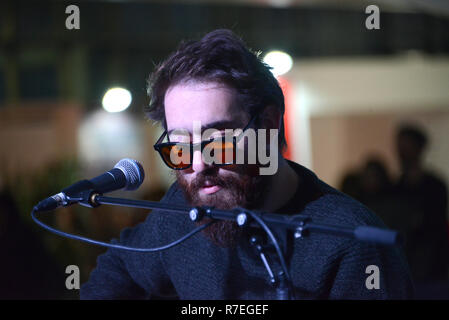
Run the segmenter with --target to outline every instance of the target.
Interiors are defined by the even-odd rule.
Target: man
[[[428,142],[428,138],[422,129],[412,124],[405,124],[399,128],[396,139],[397,153],[402,172],[400,178],[395,187],[398,200],[402,208],[395,213],[400,216],[395,219],[399,222],[397,227],[402,230],[406,237],[405,251],[407,256],[413,278],[416,283],[416,293],[419,298],[449,298],[449,285],[448,281],[449,269],[449,240],[447,214],[448,207],[447,190],[446,184],[438,177],[423,166],[423,158]]]
[[[151,119],[161,122],[165,131],[155,145],[163,160],[176,174],[177,182],[172,185],[162,201],[189,206],[210,206],[222,209],[241,207],[253,210],[290,215],[299,214],[316,222],[351,227],[362,225],[383,226],[381,222],[362,205],[320,181],[311,171],[282,157],[281,152],[285,145],[283,118],[284,98],[278,83],[269,70],[230,30],[215,30],[198,41],[184,43],[168,59],[159,66],[149,81],[150,104],[147,111]],[[81,290],[81,298],[90,299],[147,298],[176,297],[183,299],[277,299],[276,289],[284,279],[279,258],[262,231],[255,228],[240,228],[234,221],[218,221],[183,243],[162,252],[143,254],[112,250],[99,257],[97,267]],[[292,233],[277,229],[274,231],[282,245],[295,297],[301,299],[353,299],[409,298],[412,288],[407,266],[397,248],[382,247],[324,234],[313,234],[302,239],[294,239]],[[122,232],[120,243],[138,247],[158,247],[179,238],[208,221],[192,222],[186,214],[177,214],[154,210],[144,223]],[[249,240],[255,234],[266,249],[264,254],[276,284],[270,284],[268,270]],[[367,286],[367,268],[372,265],[379,267],[378,287]],[[265,132],[278,132],[276,136],[258,135],[255,141],[248,132]],[[269,164],[259,151],[266,149],[270,155]],[[209,135],[204,133],[211,128],[217,129]]]

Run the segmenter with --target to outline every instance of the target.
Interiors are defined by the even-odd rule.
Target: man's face
[[[199,121],[202,128],[214,128],[223,133],[225,129],[237,129],[245,127],[249,120],[249,115],[239,108],[236,91],[224,84],[214,83],[187,82],[169,88],[165,96],[165,111],[167,127],[171,141],[189,140],[194,143],[200,142],[201,138],[193,134],[195,120]],[[254,208],[267,188],[269,178],[260,176],[256,165],[242,165],[220,166],[205,163],[200,150],[194,152],[192,165],[189,169],[176,171],[178,182],[191,205],[198,206],[212,206],[222,209],[230,209],[236,207]],[[237,231],[233,223],[220,222],[204,230],[212,230],[211,236],[220,238],[215,241],[224,246],[228,245],[236,236]],[[190,133],[189,137],[177,135],[171,131],[181,130]]]

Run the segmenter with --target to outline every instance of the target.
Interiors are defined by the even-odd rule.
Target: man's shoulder
[[[380,218],[364,205],[356,200],[342,193],[329,193],[323,195],[316,200],[310,203],[305,207],[304,214],[309,215],[312,219],[317,220],[336,223],[351,227],[352,226],[369,225],[374,226],[385,227]]]
[[[160,202],[165,203],[175,201],[185,202],[185,200],[183,196],[182,191],[177,181],[174,181],[170,186],[165,194],[160,201]]]
[[[342,224],[349,226],[369,225],[378,226],[384,226],[380,219],[370,210],[360,202],[329,185],[323,181],[312,171],[292,161],[292,165],[296,172],[304,179],[307,189],[314,190],[314,195],[304,208],[302,214],[309,216],[313,220],[329,223]]]
[[[323,296],[333,299],[394,299],[410,297],[413,290],[408,268],[402,253],[398,247],[382,246],[360,241],[349,237],[342,237],[329,233],[321,233],[317,232],[296,240],[292,258],[301,271],[299,275],[307,273],[309,278],[322,285],[318,291],[323,290]],[[312,223],[330,226],[349,228],[355,228],[359,226],[371,226],[385,228],[385,226],[377,216],[361,203],[323,182],[315,174],[302,170],[310,179],[307,186],[319,190],[320,196],[315,198],[306,205],[300,214],[310,218]],[[367,266],[375,265],[382,271],[380,290],[369,291],[365,286]],[[316,287],[311,286],[310,291],[317,291]],[[335,269],[335,273],[328,272]],[[298,281],[303,281],[300,277]]]

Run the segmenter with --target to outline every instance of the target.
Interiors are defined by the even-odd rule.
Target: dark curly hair
[[[167,59],[157,66],[155,72],[149,76],[147,91],[150,98],[150,104],[144,108],[145,113],[148,118],[162,123],[163,128],[167,128],[165,116],[164,103],[165,94],[168,88],[181,82],[191,80],[217,82],[224,83],[237,90],[242,109],[252,116],[262,111],[265,106],[271,105],[276,107],[283,117],[285,109],[283,93],[278,82],[271,72],[269,67],[259,59],[259,54],[253,52],[247,48],[244,42],[231,31],[226,29],[218,29],[207,34],[201,39],[197,41],[183,41],[175,52],[170,55]],[[286,145],[284,130],[284,122],[282,118],[279,136],[280,151],[284,149]]]

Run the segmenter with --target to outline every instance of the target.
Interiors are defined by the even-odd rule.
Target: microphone
[[[92,190],[99,193],[105,193],[121,189],[128,190],[136,190],[142,183],[145,176],[143,168],[141,164],[135,160],[124,158],[117,163],[114,168],[90,180],[82,180],[64,189],[59,193],[52,196],[38,203],[33,210],[36,212],[53,210],[59,207],[70,205],[79,201],[81,199],[73,199],[71,198],[79,196],[83,191]]]

